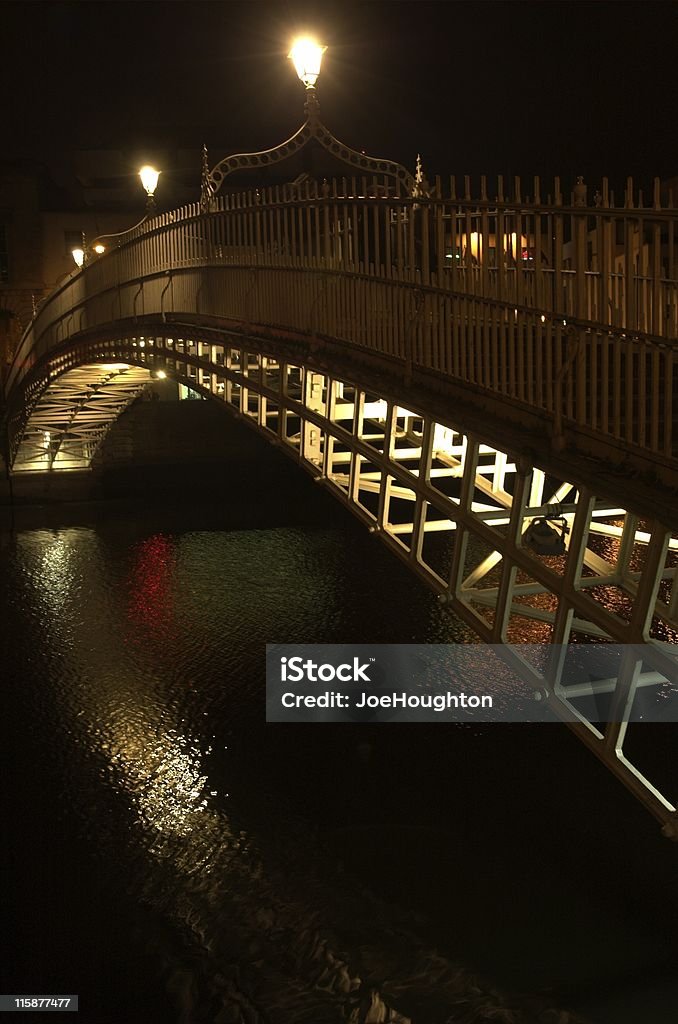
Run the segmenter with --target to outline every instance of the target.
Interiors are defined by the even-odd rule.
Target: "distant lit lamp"
[[[71,254],[75,264],[80,270],[87,261],[88,255],[87,245],[84,232],[80,232],[80,243],[71,249]]]
[[[566,553],[565,534],[568,529],[565,518],[561,516],[547,516],[536,517],[525,532],[523,536],[523,544],[536,554],[542,556],[560,556]],[[557,528],[551,525],[552,521],[557,524]]]
[[[147,195],[147,211],[150,212],[155,208],[155,193],[160,172],[150,165],[146,165],[139,170],[139,175],[143,187]]]
[[[163,370],[156,370],[153,375],[155,379],[162,380],[166,380],[167,376],[166,372]]]
[[[153,215],[155,208],[155,193],[157,186],[160,172],[148,164],[139,169],[138,174],[147,197],[146,210],[143,218],[136,224],[122,232],[100,235],[90,249],[85,248],[83,235],[83,258],[85,262],[94,253],[101,255],[114,245],[120,245],[122,241],[130,232],[135,230],[143,224]],[[78,263],[76,256],[76,250],[73,250],[73,256],[80,267],[83,259]]]

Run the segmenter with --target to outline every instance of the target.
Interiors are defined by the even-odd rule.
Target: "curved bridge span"
[[[87,467],[108,427],[154,373],[161,371],[222,403],[293,457],[351,509],[486,642],[513,644],[525,639],[561,645],[582,638],[642,645],[646,656],[622,666],[618,678],[591,684],[591,692],[611,692],[617,721],[600,728],[580,713],[570,727],[656,816],[669,836],[678,837],[674,792],[666,795],[624,754],[625,714],[640,688],[674,684],[677,663],[659,642],[678,636],[678,525],[671,490],[678,485],[678,456],[674,432],[676,282],[664,276],[665,238],[676,213],[540,205],[516,201],[404,199],[355,181],[345,190],[260,191],[224,198],[209,213],[195,206],[156,218],[127,234],[115,250],[85,265],[47,299],[24,335],[6,385],[8,459],[14,473]],[[565,553],[544,559],[523,542],[527,529],[555,504],[567,525]],[[576,695],[556,675],[548,681],[522,661],[524,675],[556,709],[573,708]],[[634,272],[616,259],[620,223]]]
[[[414,373],[461,388],[477,405],[546,438],[552,451],[584,453],[602,465],[621,463],[673,487],[678,485],[678,445],[675,438],[676,340],[678,333],[678,276],[674,272],[676,211],[655,208],[634,209],[632,195],[621,210],[610,205],[565,207],[559,194],[554,205],[508,199],[450,199],[399,198],[378,184],[352,181],[350,186],[291,188],[261,190],[213,200],[211,213],[195,205],[153,219],[128,233],[114,250],[87,264],[48,298],[25,333],[5,388],[12,418],[12,461],[45,358],[86,331],[142,316],[206,316],[284,336],[286,332],[312,339],[332,339],[353,354],[375,356],[408,383]]]

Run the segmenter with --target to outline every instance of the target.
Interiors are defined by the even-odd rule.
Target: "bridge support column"
[[[323,390],[325,382],[324,375],[307,369],[304,374],[304,404],[307,409],[325,415],[325,401],[323,397]],[[303,434],[302,456],[315,465],[322,466],[323,462],[323,456],[321,434],[321,429],[314,423],[304,419]]]

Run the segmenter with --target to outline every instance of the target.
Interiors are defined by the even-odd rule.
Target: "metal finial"
[[[320,107],[317,92],[315,88],[307,88],[305,96],[305,100],[304,111],[308,120],[314,122],[319,121],[320,111]]]
[[[429,197],[430,191],[430,187],[427,179],[423,171],[423,166],[421,156],[422,155],[418,154],[416,164],[414,183],[412,194],[414,198],[424,198]]]
[[[213,195],[214,195],[214,186],[211,179],[209,165],[207,144],[203,144],[202,151],[201,191],[200,200],[201,210],[207,210],[210,208]]]

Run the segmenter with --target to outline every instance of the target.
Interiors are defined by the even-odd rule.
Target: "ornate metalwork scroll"
[[[201,193],[201,207],[208,210],[212,199],[218,192],[227,176],[236,170],[251,170],[262,169],[285,160],[301,150],[314,138],[329,153],[361,174],[379,175],[391,178],[400,185],[406,195],[418,195],[416,178],[402,165],[392,160],[373,157],[355,150],[336,139],[320,120],[319,111],[315,90],[308,89],[305,110],[308,118],[297,132],[284,142],[269,150],[231,155],[224,158],[207,173],[203,173],[203,183]]]

